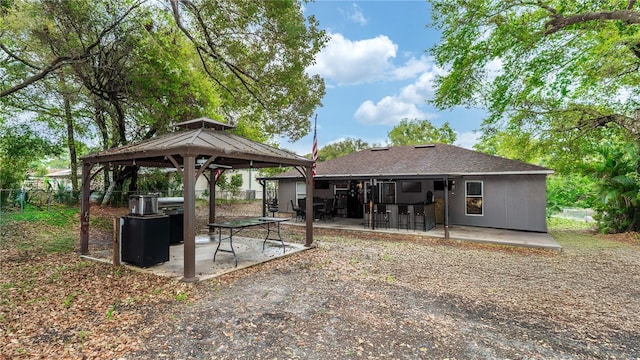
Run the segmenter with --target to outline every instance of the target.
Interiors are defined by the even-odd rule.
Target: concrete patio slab
[[[449,236],[450,240],[475,242],[499,245],[545,249],[557,251],[561,251],[562,247],[548,233],[544,233],[488,228],[452,225],[449,228]],[[373,230],[364,228],[362,219],[338,218],[325,221],[314,221],[314,228],[340,229],[344,230],[368,232],[369,231],[385,233],[401,234],[422,235],[428,237],[441,238],[445,238],[444,227],[442,224],[437,224],[435,228],[427,231],[408,229],[379,229]],[[289,226],[301,226],[305,223],[298,221],[291,221],[286,224]]]
[[[222,252],[217,253],[215,261],[213,259],[218,242],[214,235],[204,234],[196,236],[196,276],[200,280],[205,280],[223,275],[227,273],[294,254],[309,249],[302,244],[284,242],[286,248],[284,252],[280,242],[272,241],[267,241],[263,250],[263,239],[234,236],[233,243],[237,258],[237,267],[232,253]],[[170,246],[170,261],[143,268],[124,263],[122,264],[136,270],[173,278],[182,279],[184,272],[184,247],[181,243]],[[94,259],[111,263],[112,250],[103,250],[92,254],[86,258]],[[223,241],[220,249],[229,249],[229,241]]]

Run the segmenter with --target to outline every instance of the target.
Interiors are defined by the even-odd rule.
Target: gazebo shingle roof
[[[401,146],[367,149],[341,157],[317,163],[317,178],[372,177],[401,177],[451,175],[449,176],[472,175],[527,174],[552,174],[552,170],[539,166],[487,154],[447,144],[434,144],[430,145]],[[271,179],[299,178],[300,174],[294,170],[276,176]]]
[[[310,164],[310,160],[287,151],[264,144],[252,141],[231,133],[210,128],[198,128],[173,132],[140,142],[98,152],[81,157],[83,161],[96,162],[128,162],[136,158],[138,165],[161,166],[164,162],[169,168],[174,166],[164,157],[173,155],[217,156],[216,163],[233,166],[235,168],[239,168],[252,166],[257,168],[275,166],[280,164],[305,166]]]

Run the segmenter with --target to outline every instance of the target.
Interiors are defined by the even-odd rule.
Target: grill
[[[184,197],[160,197],[158,200],[158,205],[159,211],[169,216],[169,222],[170,244],[175,244],[183,242],[183,232],[184,222],[183,218],[184,210]]]
[[[157,200],[157,208],[167,214],[171,212],[178,211],[183,212],[184,208],[184,197],[158,197]]]

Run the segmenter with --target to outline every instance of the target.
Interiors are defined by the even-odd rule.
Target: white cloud
[[[437,117],[435,114],[429,114],[422,111],[419,106],[424,104],[433,97],[434,91],[435,80],[437,76],[445,74],[445,70],[434,65],[429,57],[423,57],[419,60],[413,58],[408,61],[404,67],[396,69],[396,75],[401,73],[407,75],[412,73],[414,78],[418,70],[423,73],[413,82],[400,90],[399,94],[385,97],[376,103],[372,100],[368,100],[362,103],[353,116],[360,122],[370,124],[394,125],[400,122],[403,118],[414,119],[433,119]]]
[[[423,56],[418,59],[412,56],[403,66],[396,68],[392,71],[391,77],[395,80],[402,80],[409,79],[413,78],[419,74],[430,70],[434,68],[433,61],[431,57]]]
[[[394,125],[398,123],[404,118],[412,118],[426,119],[434,117],[423,112],[414,104],[407,102],[395,96],[387,96],[375,104],[369,100],[361,104],[354,115],[357,120],[362,123],[369,124]]]
[[[432,98],[435,92],[435,81],[437,77],[446,73],[442,69],[434,66],[428,71],[421,74],[415,82],[403,88],[400,93],[400,97],[406,101],[414,103],[422,103]]]
[[[469,149],[473,149],[473,146],[478,143],[481,136],[482,135],[480,131],[470,131],[468,132],[460,133],[456,132],[457,138],[455,145],[465,148]]]
[[[347,14],[348,19],[351,21],[360,25],[365,25],[367,24],[367,20],[359,6],[355,3],[353,3],[353,12]]]
[[[340,34],[329,34],[331,38],[326,47],[316,56],[316,64],[308,69],[309,74],[318,74],[328,81],[332,81],[338,85],[351,85],[368,83],[382,79],[387,72],[393,68],[391,59],[395,58],[398,46],[391,41],[386,35],[380,35],[371,39],[356,41],[349,40]]]

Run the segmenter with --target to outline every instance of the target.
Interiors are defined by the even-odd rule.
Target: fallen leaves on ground
[[[561,244],[569,244],[562,253],[395,235],[314,230],[320,247],[192,285],[120,267],[81,259],[72,253],[47,253],[17,246],[22,238],[29,241],[43,235],[28,225],[17,223],[3,233],[15,237],[12,248],[3,238],[0,297],[1,356],[15,358],[214,358],[218,359],[257,358],[319,359],[334,358],[577,358],[639,358],[640,333],[640,250],[636,233],[618,237],[602,237],[566,230],[552,233]],[[301,239],[304,229],[292,226],[283,228],[286,236]],[[101,210],[106,218],[111,216],[106,208]],[[243,208],[235,214],[251,211]],[[99,238],[109,237],[99,231]]]

